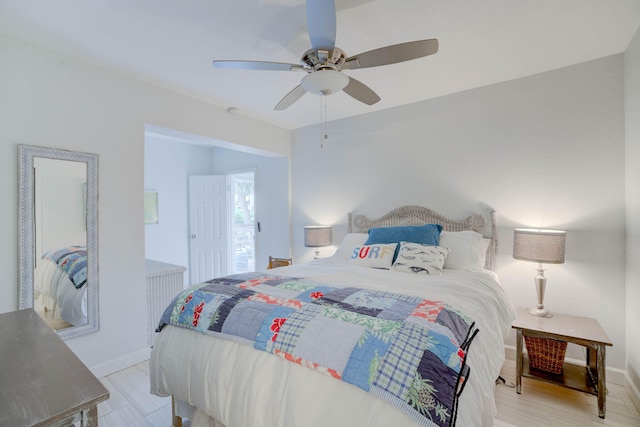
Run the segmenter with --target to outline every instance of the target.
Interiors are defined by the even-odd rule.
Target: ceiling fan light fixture
[[[336,93],[345,88],[349,82],[349,77],[341,72],[330,69],[325,70],[319,70],[306,75],[301,82],[302,87],[309,92],[318,95],[328,95]]]

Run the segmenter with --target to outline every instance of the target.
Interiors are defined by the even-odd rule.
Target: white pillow
[[[374,268],[388,269],[391,267],[396,249],[398,245],[397,243],[390,243],[388,244],[377,244],[357,246],[353,248],[351,257],[348,262],[354,264]]]
[[[401,242],[399,253],[391,269],[391,270],[418,274],[441,275],[446,258],[450,251],[448,248],[439,246],[423,245],[415,243],[405,242]]]
[[[346,262],[351,258],[353,251],[354,247],[364,245],[364,244],[368,237],[368,233],[348,233],[344,238],[342,242],[332,257],[334,258],[342,260]]]
[[[439,245],[447,248],[451,251],[446,260],[444,268],[471,271],[482,271],[484,268],[487,250],[490,243],[490,239],[485,239],[482,234],[467,229],[466,231],[452,232],[443,231],[440,236]]]

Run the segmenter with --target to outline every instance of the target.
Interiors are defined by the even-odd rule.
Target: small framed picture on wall
[[[144,191],[144,220],[145,224],[159,224],[158,207],[158,193],[154,191]]]

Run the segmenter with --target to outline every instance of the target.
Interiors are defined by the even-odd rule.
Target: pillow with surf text
[[[380,244],[362,245],[354,247],[352,253],[351,257],[348,262],[351,264],[358,265],[366,267],[384,269],[389,269],[392,265],[395,252],[398,245],[397,243],[391,243],[387,244]]]

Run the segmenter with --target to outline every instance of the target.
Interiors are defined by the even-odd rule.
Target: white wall
[[[143,193],[144,188],[143,159],[145,125],[149,124],[288,155],[291,142],[290,132],[237,114],[229,115],[225,110],[173,92],[5,36],[0,34],[0,51],[3,55],[0,70],[0,178],[0,264],[4,277],[0,285],[0,313],[16,310],[18,306],[18,218],[17,145],[21,143],[94,153],[99,154],[99,237],[100,331],[66,341],[73,350],[90,367],[100,374],[124,367],[146,355],[146,323],[144,254]]]
[[[294,255],[300,260],[312,258],[312,251],[302,245],[302,226],[314,222],[334,225],[334,242],[339,243],[346,229],[346,213],[355,211],[377,217],[400,205],[413,204],[428,206],[446,215],[460,217],[488,205],[497,211],[499,242],[498,268],[502,283],[517,307],[528,307],[535,303],[534,278],[536,264],[512,260],[513,228],[523,226],[563,229],[567,231],[566,263],[548,266],[545,305],[553,311],[598,318],[615,345],[607,354],[608,367],[624,368],[625,347],[624,216],[624,138],[623,55],[617,55],[566,68],[393,109],[328,123],[329,138],[321,150],[318,126],[295,130],[292,160],[292,207]]]
[[[640,324],[640,275],[640,208],[640,61],[640,30],[633,39],[625,54],[625,96],[626,126],[626,151],[625,155],[626,163],[626,228],[627,234],[626,251],[626,311],[627,373],[629,380],[634,384],[636,396],[640,396],[640,334],[637,329]],[[640,411],[640,400],[636,400],[636,405]]]

